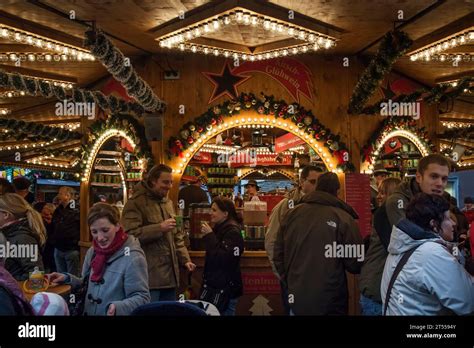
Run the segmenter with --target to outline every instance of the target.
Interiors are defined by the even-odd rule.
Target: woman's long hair
[[[215,203],[221,211],[229,213],[228,214],[228,219],[232,219],[233,220],[239,224],[242,225],[243,221],[242,217],[238,214],[235,208],[234,202],[231,200],[227,198],[223,197],[215,197],[212,203]]]
[[[0,210],[4,211],[9,212],[17,219],[26,218],[28,222],[29,226],[32,231],[34,235],[38,237],[40,247],[44,246],[46,239],[46,231],[41,215],[32,207],[20,196],[14,193],[7,193],[0,196]]]

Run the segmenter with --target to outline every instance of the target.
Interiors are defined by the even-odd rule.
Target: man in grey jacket
[[[429,194],[443,195],[448,182],[448,178],[451,168],[450,162],[445,156],[438,154],[432,154],[422,158],[419,162],[415,178],[413,178],[408,182],[402,183],[393,194],[389,196],[386,202],[386,210],[390,225],[395,226],[405,215],[405,210],[409,202],[415,194],[421,192]]]

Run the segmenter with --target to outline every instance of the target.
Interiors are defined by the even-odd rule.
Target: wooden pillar
[[[81,181],[80,190],[80,240],[79,244],[80,248],[81,266],[82,265],[85,255],[87,251],[91,245],[91,239],[87,222],[87,218],[90,202],[89,181]]]

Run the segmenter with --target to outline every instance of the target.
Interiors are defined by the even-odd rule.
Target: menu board
[[[345,181],[346,203],[350,205],[355,210],[359,217],[357,221],[362,239],[371,234],[371,214],[370,201],[371,197],[370,178],[371,177],[367,174],[349,173],[345,175]]]

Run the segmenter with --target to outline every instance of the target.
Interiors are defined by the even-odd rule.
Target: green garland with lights
[[[382,40],[376,55],[372,60],[360,78],[354,90],[349,103],[348,114],[359,114],[376,89],[381,83],[384,77],[391,69],[396,60],[404,54],[411,45],[412,41],[406,33],[401,31],[395,30],[386,34]]]
[[[407,103],[409,102],[424,101],[430,104],[436,104],[455,99],[464,93],[474,93],[474,86],[470,86],[474,81],[474,77],[470,76],[464,78],[459,81],[456,87],[453,87],[449,84],[441,84],[430,89],[422,88],[410,94],[402,94],[392,99],[392,101]],[[388,102],[388,99],[383,99],[370,106],[365,107],[360,113],[371,115],[380,113],[382,103]]]
[[[92,29],[85,32],[85,45],[91,52],[104,66],[125,88],[128,95],[132,97],[148,112],[158,112],[163,113],[165,109],[166,104],[158,98],[151,88],[135,71],[131,64],[126,64],[126,58],[119,49],[117,49],[114,45],[101,30]]]
[[[99,91],[91,91],[73,87],[72,89],[67,90],[59,85],[55,85],[44,80],[32,78],[16,73],[8,73],[0,68],[0,87],[11,89],[15,91],[22,91],[31,96],[41,96],[47,98],[56,97],[59,101],[68,100],[78,103],[95,103],[103,110],[109,111],[114,114],[117,113],[132,113],[138,116],[142,115],[145,111],[143,107],[136,103],[127,102],[124,100],[111,95],[106,95]]]
[[[288,104],[282,100],[278,100],[273,96],[268,96],[261,93],[260,99],[251,93],[242,93],[236,101],[229,100],[219,105],[210,108],[200,116],[182,126],[178,133],[178,137],[172,136],[168,142],[168,158],[170,159],[174,156],[182,157],[183,151],[189,147],[214,126],[222,124],[224,117],[233,117],[239,115],[241,111],[247,111],[252,110],[256,112],[260,115],[265,115],[272,116],[276,119],[280,118],[291,120],[297,127],[318,141],[322,141],[332,155],[337,158],[337,168],[345,172],[350,172],[355,170],[354,165],[349,161],[345,161],[344,158],[349,158],[349,152],[346,145],[340,139],[340,135],[333,134],[330,129],[323,126],[310,110],[306,110],[297,103]]]
[[[56,138],[57,140],[62,142],[82,138],[82,134],[78,132],[63,129],[56,127],[51,127],[35,122],[26,122],[22,120],[9,119],[5,118],[0,118],[0,127],[12,131],[6,135],[11,135],[17,140],[23,140],[27,138],[35,141],[40,140],[51,140]]]
[[[89,131],[87,134],[87,143],[82,146],[82,149],[80,165],[81,171],[84,171],[87,161],[90,156],[93,147],[97,139],[105,132],[110,129],[115,129],[120,130],[131,136],[136,146],[134,150],[134,153],[137,157],[146,161],[146,167],[151,168],[154,162],[153,156],[145,135],[145,128],[138,121],[138,120],[130,115],[124,114],[118,114],[108,117],[106,121],[102,120],[98,120],[89,126]]]
[[[397,129],[409,131],[417,136],[425,147],[431,151],[435,151],[435,146],[429,139],[425,127],[419,128],[417,126],[417,122],[409,117],[391,117],[385,119],[377,130],[373,134],[368,141],[368,143],[361,150],[361,158],[362,162],[367,162],[371,163],[371,157],[374,151],[379,147],[381,142],[385,135]]]

